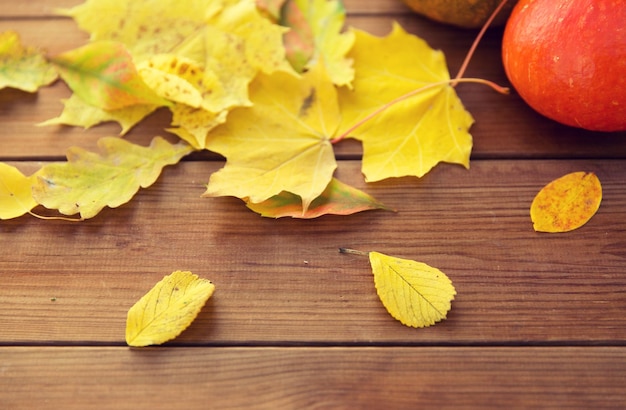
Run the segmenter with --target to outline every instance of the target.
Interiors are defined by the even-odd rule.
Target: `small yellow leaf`
[[[16,168],[5,163],[0,162],[0,219],[12,219],[23,215],[27,213],[38,204],[33,198],[31,187],[33,183],[34,177],[26,177]]]
[[[209,280],[197,278],[198,276],[188,271],[175,271],[170,275],[166,276],[159,282],[128,311],[126,330],[126,341],[128,345],[138,347],[161,344],[175,338],[191,324],[213,293],[215,287]]]
[[[389,256],[376,252],[370,252],[369,256],[378,295],[388,312],[396,319],[406,326],[417,327],[428,327],[446,318],[447,313],[451,308],[451,302],[454,298],[456,291],[450,280],[443,272],[424,263]]]
[[[580,172],[574,172],[561,177],[551,182],[539,191],[531,205],[530,213],[534,231],[555,233],[560,232],[567,232],[578,228],[586,224],[597,211],[600,205],[602,197],[602,187],[600,181],[594,173]]]

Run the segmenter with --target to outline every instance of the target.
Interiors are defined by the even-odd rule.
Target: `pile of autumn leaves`
[[[20,48],[15,37],[0,39],[0,55],[18,67],[17,71],[40,78],[38,86],[53,81],[57,72],[73,91],[60,116],[44,123],[89,127],[105,121],[118,121],[124,134],[159,107],[166,107],[173,113],[169,131],[182,139],[174,145],[157,136],[149,147],[138,146],[116,136],[100,139],[98,154],[75,147],[68,149],[67,162],[47,165],[29,178],[1,163],[0,172],[15,185],[13,211],[0,216],[3,220],[26,213],[39,204],[65,215],[80,214],[81,220],[93,217],[106,206],[115,207],[127,202],[142,187],[152,185],[165,165],[174,164],[194,150],[210,150],[227,158],[226,166],[211,175],[204,196],[234,196],[243,199],[251,209],[266,216],[315,217],[327,213],[344,214],[385,207],[370,196],[335,179],[334,144],[346,138],[356,138],[363,143],[362,170],[367,182],[408,175],[422,176],[440,161],[468,165],[472,142],[468,129],[473,121],[451,87],[443,53],[430,49],[426,43],[395,25],[388,36],[380,38],[352,28],[344,29],[345,11],[339,0],[219,0],[205,1],[183,0],[91,0],[64,12],[92,37],[87,45],[48,59],[32,50]],[[425,91],[394,104],[389,103],[420,88]],[[6,85],[26,89],[25,81],[9,84],[0,81],[0,88]]]

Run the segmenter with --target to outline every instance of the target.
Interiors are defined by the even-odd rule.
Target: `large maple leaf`
[[[226,167],[212,174],[204,196],[234,196],[247,199],[254,203],[262,202],[285,191],[298,195],[302,198],[303,213],[307,211],[308,205],[325,190],[331,180],[336,164],[330,139],[335,132],[340,120],[336,90],[321,64],[300,77],[278,72],[270,75],[260,75],[251,85],[250,93],[254,106],[234,109],[230,112],[228,121],[212,131],[205,147],[227,157]]]
[[[383,39],[355,29],[355,44],[349,55],[355,62],[354,90],[341,89],[339,94],[342,122],[339,133],[361,140],[363,144],[363,161],[362,170],[368,181],[411,175],[421,177],[439,162],[457,163],[468,167],[472,144],[472,138],[468,131],[473,121],[471,115],[466,111],[451,84],[443,53],[430,48],[425,41],[404,31],[398,24],[394,24],[392,32]],[[389,104],[415,90],[423,90],[397,103]],[[385,109],[356,128],[352,127],[381,109]]]

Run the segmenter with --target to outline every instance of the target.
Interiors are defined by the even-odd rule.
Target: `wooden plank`
[[[530,347],[458,348],[434,347],[412,348],[391,347],[383,348],[353,347],[321,348],[294,347],[288,348],[188,348],[132,350],[122,347],[1,347],[0,406],[7,409],[136,409],[207,408],[232,409],[374,408],[409,409],[421,408],[454,409],[551,408],[614,409],[626,407],[626,347],[592,347],[534,348]]]
[[[31,0],[12,3],[6,2],[0,2],[0,18],[22,18],[45,17],[50,17],[55,15],[55,9],[60,8],[69,8],[84,3],[84,1],[78,0]],[[348,13],[353,14],[389,14],[406,13],[410,10],[399,0],[344,0],[343,3]]]
[[[188,269],[215,282],[217,291],[197,321],[176,343],[204,344],[345,342],[434,343],[582,343],[626,340],[626,275],[626,194],[623,188],[626,163],[622,161],[475,161],[470,169],[442,164],[421,180],[405,178],[365,186],[356,161],[341,161],[337,176],[396,208],[397,212],[369,212],[346,217],[327,216],[315,220],[267,219],[248,211],[239,200],[231,198],[200,199],[204,183],[221,162],[187,162],[166,169],[162,179],[121,208],[104,210],[98,217],[82,223],[43,221],[28,217],[1,222],[0,299],[1,343],[19,342],[122,343],[127,309],[161,277],[177,269]],[[447,321],[431,328],[419,330],[403,327],[386,313],[377,298],[367,259],[337,253],[342,246],[423,261],[448,273],[459,292]],[[528,216],[530,203],[538,190],[549,181],[570,171],[595,171],[604,185],[604,200],[598,214],[582,229],[561,235],[535,234]]]

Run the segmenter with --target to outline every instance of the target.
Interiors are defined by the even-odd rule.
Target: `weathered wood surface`
[[[259,217],[234,198],[200,199],[209,175],[224,163],[216,156],[203,153],[166,170],[158,182],[118,209],[107,209],[94,219],[78,224],[25,217],[0,223],[0,409],[37,408],[333,408],[624,408],[626,402],[626,135],[593,133],[561,126],[534,114],[514,93],[506,97],[479,85],[461,85],[458,92],[477,123],[471,129],[475,141],[470,169],[441,164],[422,179],[404,178],[366,185],[359,169],[360,144],[348,140],[338,145],[339,178],[364,190],[397,211],[376,211],[345,217],[326,216],[315,220],[267,219]],[[29,173],[47,161],[61,160],[70,145],[94,149],[100,136],[117,134],[120,129],[110,123],[86,131],[67,127],[39,127],[35,124],[58,115],[69,92],[61,82],[34,95],[6,89],[0,91],[0,158]],[[340,246],[381,252],[423,261],[444,270],[453,281],[458,293],[447,320],[429,329],[405,328],[388,315],[377,298],[367,259],[337,253]],[[176,340],[160,348],[128,349],[123,341],[127,309],[161,277],[177,269],[188,269],[215,282],[216,292],[193,325]],[[594,171],[603,183],[604,197],[599,213],[583,228],[560,236],[534,233],[528,211],[534,195],[545,183],[570,171]],[[346,0],[350,24],[382,36],[388,32],[394,19],[445,52],[453,76],[477,32],[441,26],[413,15],[397,0]],[[79,0],[0,2],[0,31],[16,29],[25,41],[55,54],[82,45],[88,39],[71,20],[53,15],[53,9],[78,4]],[[507,86],[499,55],[500,29],[493,29],[481,45],[466,75],[490,79]],[[145,144],[168,125],[170,115],[161,110],[130,132],[127,139]]]
[[[5,409],[62,408],[67,410],[106,409],[170,409],[175,408],[214,409],[416,409],[531,409],[546,408],[613,409],[623,408],[626,365],[626,353],[623,348],[609,347],[514,347],[453,348],[447,347],[391,347],[381,348],[359,347],[275,347],[147,349],[140,351],[117,347],[0,347],[3,377],[12,384],[3,386],[0,404]]]
[[[218,289],[197,322],[177,342],[194,344],[307,342],[486,343],[619,342],[626,334],[626,278],[624,274],[626,237],[626,193],[623,188],[626,163],[618,160],[538,161],[504,161],[475,161],[469,171],[457,166],[442,166],[419,181],[408,179],[364,186],[357,161],[341,161],[338,177],[365,189],[398,212],[377,211],[346,217],[324,217],[317,220],[264,219],[249,211],[240,200],[199,198],[208,175],[221,164],[201,161],[187,162],[166,170],[161,180],[121,208],[104,210],[100,216],[80,224],[24,218],[2,222],[1,243],[5,253],[0,266],[4,307],[0,311],[3,327],[0,342],[122,343],[126,310],[162,276],[176,269],[188,269],[215,282]],[[338,246],[372,250],[423,261],[444,270],[454,282],[458,293],[448,320],[432,328],[417,331],[400,325],[390,318],[377,299],[367,259],[337,253]],[[580,169],[596,172],[603,183],[605,199],[599,212],[582,230],[560,235],[537,234],[532,229],[528,210],[536,190],[556,176]]]

